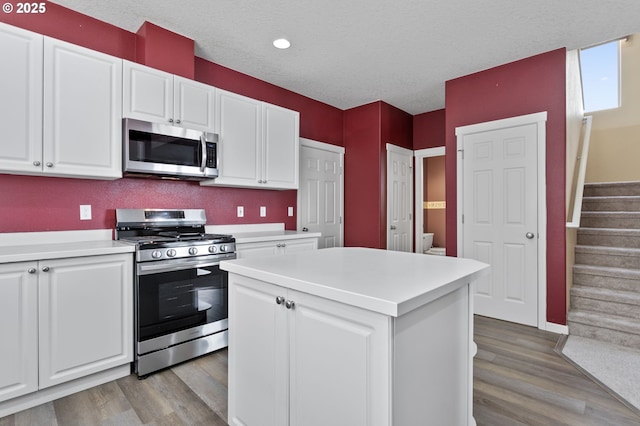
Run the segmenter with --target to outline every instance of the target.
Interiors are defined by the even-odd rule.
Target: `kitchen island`
[[[233,425],[350,425],[474,425],[472,413],[472,360],[474,352],[471,284],[489,266],[473,260],[362,248],[332,248],[288,255],[225,261],[220,266],[229,273],[229,423]]]

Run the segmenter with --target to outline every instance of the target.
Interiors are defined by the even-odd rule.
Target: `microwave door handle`
[[[204,133],[200,136],[201,148],[201,159],[202,157],[200,169],[204,174],[207,162],[207,156],[206,141]]]

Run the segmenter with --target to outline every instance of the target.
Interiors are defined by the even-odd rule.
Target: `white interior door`
[[[342,247],[344,243],[342,218],[343,214],[343,168],[344,148],[332,145],[300,138],[300,187],[298,191],[298,230],[322,233],[318,243],[318,248]]]
[[[462,217],[463,239],[462,256],[479,260],[491,264],[491,273],[476,282],[474,303],[477,314],[534,326],[538,323],[538,124],[534,123],[462,135],[463,194]]]
[[[387,250],[412,252],[412,247],[413,178],[413,151],[389,144],[387,144]]]

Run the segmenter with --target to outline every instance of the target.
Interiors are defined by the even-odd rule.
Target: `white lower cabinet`
[[[0,401],[6,400],[129,363],[133,356],[133,293],[132,254],[115,254],[107,255],[13,263],[0,265],[0,339],[3,343],[3,361],[0,365]]]
[[[0,341],[2,341],[2,362],[0,362],[0,401],[9,399],[35,391],[38,386],[38,284],[37,276],[28,272],[36,267],[37,263],[12,263],[0,265]]]
[[[246,426],[321,425],[390,425],[391,342],[389,338],[392,325],[390,317],[380,314],[230,273],[229,424]]]
[[[236,243],[236,255],[238,259],[258,257],[269,255],[281,255],[310,250],[314,250],[318,248],[318,238],[302,238],[298,239],[290,239],[279,241],[267,241],[248,243]]]

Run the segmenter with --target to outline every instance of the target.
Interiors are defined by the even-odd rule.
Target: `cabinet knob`
[[[175,124],[180,124],[181,122],[180,118],[179,120],[178,118],[175,122],[177,123]]]
[[[276,302],[279,306],[280,305],[285,301],[284,297],[280,296],[276,297]]]
[[[173,118],[169,118],[168,120],[171,124],[172,123],[174,122]]]
[[[293,309],[295,305],[294,301],[290,300],[287,300],[285,303],[285,307],[288,309]]]
[[[37,167],[39,167],[41,164],[41,162],[36,160],[36,161],[33,162],[33,165]]]
[[[42,269],[43,272],[47,272],[50,271],[50,267],[46,266],[43,266]]]
[[[36,272],[36,268],[32,268],[34,267],[30,268],[26,271],[30,274],[35,274]]]
[[[52,162],[48,162],[47,161],[46,166],[50,168],[53,167],[53,163]]]

